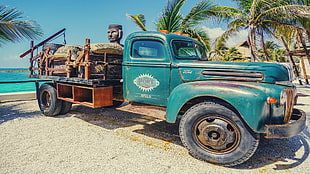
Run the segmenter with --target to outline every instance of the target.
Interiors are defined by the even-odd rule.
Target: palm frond
[[[225,6],[216,6],[211,9],[213,13],[214,13],[217,20],[219,20],[219,22],[227,22],[231,20],[242,18],[248,20],[249,20],[247,14],[248,16],[247,12],[236,8]]]
[[[16,42],[20,41],[24,39],[38,39],[42,34],[40,26],[34,21],[30,20],[18,20],[21,19],[22,12],[18,11],[15,9],[8,9],[4,6],[0,6],[0,43],[4,43],[8,41],[11,42]]]
[[[147,29],[145,25],[146,22],[145,17],[143,14],[135,15],[126,14],[126,16],[130,18],[141,30],[146,31],[147,31]]]
[[[182,7],[186,1],[187,0],[171,0],[173,1],[168,1],[168,3],[165,8],[158,20],[157,25],[157,29],[160,30],[167,30],[170,32],[174,32],[180,29],[181,22],[183,18],[181,14],[180,13]]]
[[[280,6],[269,9],[261,13],[257,18],[262,19],[275,19],[278,21],[288,22],[293,20],[297,20],[301,17],[310,18],[310,6],[300,5],[286,5],[284,6]]]
[[[194,6],[191,10],[186,16],[183,20],[181,25],[182,29],[181,31],[186,28],[190,28],[191,27],[196,26],[200,23],[205,20],[210,16],[214,16],[214,13],[211,9],[215,6],[211,1],[202,0]]]
[[[204,46],[206,50],[211,50],[211,42],[210,38],[203,28],[199,27],[197,27],[192,29],[188,27],[186,31],[183,31],[191,35],[192,38],[197,38]]]
[[[229,24],[230,28],[227,28],[229,29],[225,31],[222,35],[215,39],[215,41],[214,41],[216,45],[220,43],[218,42],[225,42],[228,38],[237,33],[243,29],[244,29],[245,25],[241,23],[242,24],[237,23],[239,22],[233,21]]]

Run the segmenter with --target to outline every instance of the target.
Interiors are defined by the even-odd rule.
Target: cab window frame
[[[160,40],[155,39],[151,39],[145,38],[147,39],[138,39],[133,41],[131,45],[130,51],[130,55],[131,59],[139,60],[146,60],[144,59],[151,60],[156,60],[161,61],[166,59],[166,51],[164,42]],[[148,44],[152,42],[153,43],[158,43],[158,45],[160,45],[159,49],[157,49],[159,54],[158,54],[155,56],[151,56],[141,55],[134,52],[137,51],[139,52],[140,51],[135,49],[136,44]],[[155,48],[153,47],[148,47],[150,48]],[[143,48],[143,47],[139,47],[139,48]],[[152,51],[150,50],[152,49],[148,50],[148,51]],[[145,47],[146,49],[148,46]],[[147,50],[147,49],[145,50],[146,52]],[[139,55],[141,56],[136,56]]]
[[[172,40],[170,45],[172,50],[172,52],[175,58],[183,60],[206,60],[208,59],[207,56],[206,52],[204,53],[201,52],[201,49],[203,49],[203,46],[200,44],[196,42],[190,40],[174,39],[176,40]],[[193,46],[187,48],[193,48],[193,49],[195,52],[195,57],[193,57],[179,56],[175,47],[175,43],[178,42],[185,42],[193,44],[191,45]],[[198,46],[199,48],[196,47]]]

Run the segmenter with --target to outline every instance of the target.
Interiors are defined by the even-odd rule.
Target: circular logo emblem
[[[142,74],[139,76],[133,81],[136,86],[143,91],[146,92],[152,91],[153,89],[160,85],[160,82],[151,75],[147,74]]]

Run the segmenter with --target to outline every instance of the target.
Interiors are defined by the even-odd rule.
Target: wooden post
[[[108,65],[107,58],[107,54],[108,53],[104,52],[104,60],[105,66],[104,64],[105,73],[103,77],[103,80],[107,80],[108,72]]]
[[[294,73],[297,78],[299,78],[299,74],[297,67],[290,52],[289,48],[283,36],[281,36],[281,39],[289,55],[290,61],[293,67]],[[299,84],[302,85],[302,81],[299,79]]]
[[[45,53],[47,54],[44,54],[45,58],[45,70],[46,72],[45,71],[46,76],[49,76],[50,72],[49,74],[49,62],[48,53],[50,52],[50,48],[47,48],[47,49]]]
[[[71,72],[72,69],[70,64],[71,62],[71,58],[72,54],[71,50],[69,50],[69,54],[67,58],[66,65],[66,77],[69,78],[70,78]]]
[[[89,58],[90,54],[89,56],[90,48],[90,39],[86,39],[86,41],[85,48],[84,48],[86,52],[85,53],[85,64],[86,62],[85,67],[85,80],[89,80],[90,74],[90,67]]]
[[[300,57],[301,65],[301,67],[303,71],[303,75],[307,85],[308,83],[309,85],[308,77],[307,79],[307,74],[305,64],[303,57]]]
[[[30,43],[31,54],[30,55],[30,64],[29,71],[30,69],[30,74],[33,75],[33,59],[32,61],[33,57],[33,53],[34,49],[33,51],[34,43],[34,42],[33,39]]]
[[[300,41],[301,41],[303,48],[305,52],[306,56],[308,60],[309,66],[310,64],[310,54],[308,48],[307,50],[307,46],[301,32],[299,32]],[[303,68],[305,76],[304,77],[306,81],[306,84],[309,84],[307,76],[307,73],[305,67],[304,68],[304,70]],[[302,57],[301,58],[303,62],[304,63],[304,61]],[[305,65],[303,64],[304,67]]]

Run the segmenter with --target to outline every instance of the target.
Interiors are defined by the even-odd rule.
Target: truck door
[[[159,39],[158,40],[153,38],[154,39],[141,39],[132,41],[130,48],[130,53],[127,53],[129,56],[123,64],[124,93],[124,98],[130,101],[138,102],[155,105],[165,106],[169,95],[170,77],[170,72],[171,62],[166,49],[164,42]]]

